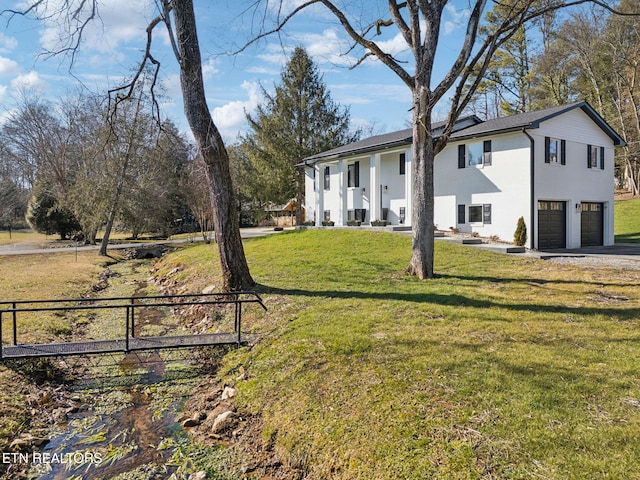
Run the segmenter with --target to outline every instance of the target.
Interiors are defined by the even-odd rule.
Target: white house
[[[518,218],[524,217],[528,233],[528,247],[536,249],[566,248],[613,244],[614,147],[624,145],[624,141],[587,102],[574,104],[485,121],[473,116],[460,119],[446,148],[436,156],[434,169],[435,225],[440,230],[455,228],[462,232],[476,232],[483,237],[496,236],[505,241],[512,241]],[[384,219],[391,225],[411,226],[412,155],[411,150],[412,134],[410,129],[372,137],[306,158],[301,165],[306,171],[306,218],[319,226],[328,218],[341,227],[351,220],[359,220],[364,224]],[[442,126],[434,124],[434,133]]]

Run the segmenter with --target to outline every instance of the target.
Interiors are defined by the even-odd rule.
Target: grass
[[[615,238],[616,242],[640,243],[640,198],[615,201],[615,213],[614,224]]]
[[[77,297],[82,293],[86,292],[101,270],[104,259],[94,254],[79,254],[77,261],[74,254],[12,256],[0,257],[0,301],[24,300]],[[35,435],[47,433],[33,431],[29,409],[24,406],[29,404],[28,399],[38,398],[38,388],[21,372],[0,364],[0,451],[10,452],[8,445],[18,433],[29,431]],[[19,341],[25,343],[34,340],[43,342],[59,338],[70,332],[71,326],[69,319],[54,316],[42,315],[21,316],[18,323]],[[3,338],[7,343],[11,337],[10,322],[5,321],[3,328]]]
[[[298,232],[247,241],[245,248],[252,272],[270,308],[266,316],[255,315],[253,327],[266,335],[254,348],[228,354],[220,380],[233,383],[242,365],[249,379],[240,383],[236,404],[243,414],[259,415],[263,422],[263,441],[273,444],[285,463],[310,479],[493,478],[640,478],[640,380],[637,375],[640,350],[638,328],[640,321],[640,273],[556,265],[541,260],[513,257],[437,242],[435,280],[419,281],[404,274],[412,239],[397,234],[335,230]],[[216,283],[217,259],[214,247],[198,246],[172,255],[161,262],[160,276],[179,265],[181,279],[196,286]]]

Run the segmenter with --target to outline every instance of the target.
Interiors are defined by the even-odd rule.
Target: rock
[[[184,428],[189,428],[194,427],[199,425],[200,423],[199,421],[190,417],[183,421],[181,424]]]
[[[226,387],[225,387],[222,393],[221,400],[227,400],[232,398],[236,396],[237,392],[235,388],[228,386]]]
[[[216,286],[214,285],[210,285],[208,286],[202,290],[202,294],[210,294],[215,292],[216,288]]]
[[[218,415],[215,419],[211,430],[214,433],[219,433],[224,431],[232,427],[235,423],[236,414],[232,411],[229,410],[225,412]]]
[[[36,437],[30,434],[25,434],[13,440],[9,449],[22,451],[27,450],[33,447],[41,448],[49,442],[49,438],[43,437]]]
[[[199,472],[191,474],[188,478],[188,480],[205,480],[207,477],[207,475],[205,471],[199,471]]]

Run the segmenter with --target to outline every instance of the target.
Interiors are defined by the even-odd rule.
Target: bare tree
[[[129,83],[111,91],[112,108],[115,113],[121,102],[132,97],[139,82],[150,68],[152,72],[150,86],[152,95],[156,86],[160,63],[151,53],[154,30],[161,25],[166,26],[174,53],[179,65],[185,113],[201,156],[207,166],[207,175],[212,195],[216,238],[219,251],[223,278],[223,289],[228,290],[243,290],[252,288],[255,284],[250,274],[241,239],[234,192],[231,179],[228,154],[221,136],[212,118],[206,102],[200,49],[192,0],[157,0],[158,14],[149,24],[146,30],[146,46],[138,69]],[[68,37],[56,52],[48,52],[52,55],[65,54],[70,55],[72,65],[82,43],[83,35],[90,24],[99,18],[99,0],[85,0],[78,2],[71,0],[35,0],[22,10],[2,10],[0,14],[10,18],[15,15],[34,15],[40,18],[63,18],[68,31]],[[159,120],[159,107],[154,99],[155,110]]]
[[[528,22],[563,8],[584,4],[595,4],[612,11],[618,2],[613,0],[483,0],[469,0],[469,13],[462,44],[447,73],[438,82],[434,77],[434,69],[445,9],[451,4],[448,0],[416,0],[377,2],[366,7],[369,12],[378,12],[377,5],[388,4],[388,16],[363,20],[359,3],[324,0],[308,0],[300,4],[288,14],[281,14],[285,2],[280,2],[281,7],[273,29],[264,29],[254,41],[282,30],[295,15],[313,5],[322,5],[337,19],[353,42],[352,50],[362,52],[358,65],[370,57],[375,57],[396,74],[412,92],[413,161],[412,224],[413,245],[408,272],[421,278],[432,278],[434,274],[434,218],[433,169],[435,156],[447,145],[456,121],[468,105],[481,82],[495,52]],[[389,27],[394,27],[402,37],[412,55],[412,59],[408,64],[386,52],[377,38]],[[432,129],[433,108],[446,96],[450,96],[448,116],[443,131],[435,138]],[[495,23],[485,34],[481,33],[481,24],[486,12],[494,6],[500,8],[500,14],[495,17]]]

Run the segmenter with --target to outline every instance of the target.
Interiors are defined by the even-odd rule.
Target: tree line
[[[204,226],[212,219],[208,191],[202,191],[202,166],[196,161],[193,148],[170,120],[159,122],[151,113],[149,99],[140,91],[136,97],[120,104],[115,112],[110,110],[104,97],[79,94],[54,101],[43,99],[33,94],[24,93],[18,105],[10,113],[0,129],[0,175],[2,202],[1,222],[7,227],[23,226],[23,218],[36,230],[48,234],[58,234],[62,239],[74,236],[92,244],[96,243],[97,233],[102,232],[101,254],[105,254],[111,231],[115,227],[136,237],[151,232],[166,236],[186,221],[196,220]],[[203,202],[209,206],[204,209],[199,208]]]
[[[616,178],[619,187],[629,189],[635,197],[640,195],[640,89],[638,82],[640,75],[640,16],[614,14],[597,4],[590,4],[562,15],[557,11],[552,11],[521,27],[494,55],[470,106],[471,110],[486,118],[491,118],[586,100],[626,139],[627,145],[617,151]],[[501,17],[508,14],[508,4],[499,4],[486,16],[490,25],[495,25]],[[615,9],[622,13],[633,13],[638,8],[635,0],[622,0]]]

